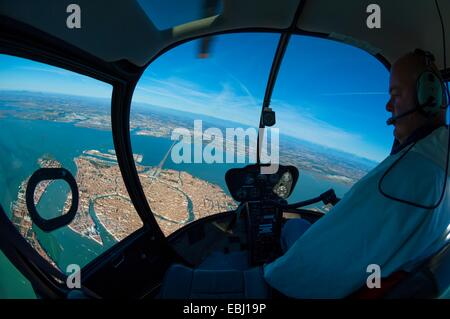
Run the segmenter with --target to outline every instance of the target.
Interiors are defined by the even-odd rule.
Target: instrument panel
[[[245,203],[247,216],[246,216],[248,235],[250,265],[260,265],[275,259],[281,254],[280,240],[282,217],[282,211],[276,203],[280,201],[284,202],[291,194],[295,186],[298,179],[299,173],[297,167],[279,165],[277,172],[273,174],[261,174],[261,165],[249,165],[243,168],[232,169],[227,172],[225,176],[226,182],[231,195],[235,200],[241,203]]]
[[[278,171],[273,174],[261,174],[261,165],[255,165],[249,165],[243,168],[230,169],[226,174],[225,179],[232,198],[239,202],[244,202],[267,199],[287,199],[291,194],[295,186],[298,179],[299,173],[297,168],[293,166],[289,166],[279,165]]]

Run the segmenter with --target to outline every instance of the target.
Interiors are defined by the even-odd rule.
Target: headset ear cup
[[[418,104],[426,115],[431,115],[435,114],[439,111],[443,101],[443,86],[440,80],[434,73],[429,71],[424,71],[419,77],[417,81],[417,100]]]

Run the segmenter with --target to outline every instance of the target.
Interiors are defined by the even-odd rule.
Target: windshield
[[[236,208],[236,204],[228,193],[224,177],[227,170],[234,167],[241,167],[256,161],[257,128],[266,85],[279,36],[275,34],[243,33],[217,36],[211,41],[208,59],[199,58],[199,50],[203,40],[196,40],[181,45],[165,53],[148,66],[137,86],[133,98],[130,117],[130,130],[133,152],[140,155],[135,162],[147,200],[163,232],[168,235],[190,222],[199,218]]]
[[[282,62],[272,97],[271,106],[276,113],[277,121],[276,127],[280,130],[280,163],[295,165],[301,172],[296,188],[290,198],[290,202],[313,198],[331,188],[335,190],[338,197],[342,197],[354,184],[388,155],[393,142],[392,128],[385,125],[388,114],[385,108],[388,98],[389,71],[372,56],[361,50],[342,43],[320,38],[296,35],[292,36]],[[330,207],[320,207],[326,211]]]

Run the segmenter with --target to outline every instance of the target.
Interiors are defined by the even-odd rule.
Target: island
[[[121,240],[143,226],[142,221],[132,204],[122,178],[115,153],[111,150],[104,152],[97,150],[86,150],[73,160],[76,165],[76,179],[79,192],[79,203],[77,213],[74,219],[68,227],[78,234],[96,242],[101,245],[105,245],[101,230],[106,231],[116,242]],[[141,154],[134,154],[139,177],[150,207],[163,233],[168,235],[183,226],[199,218],[236,208],[236,203],[219,186],[195,177],[186,172],[169,169],[163,169],[159,166],[144,166],[139,164],[143,158]],[[28,178],[20,186],[17,199],[12,206],[12,221],[26,239],[45,259],[54,264],[42,246],[34,229],[26,207],[25,194]],[[48,187],[54,181],[44,181],[39,184],[35,192],[34,199],[36,206]],[[61,167],[61,163],[47,155],[38,160],[39,167]],[[68,211],[71,204],[72,194],[68,192],[63,211]]]

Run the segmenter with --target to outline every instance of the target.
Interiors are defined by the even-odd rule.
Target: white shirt
[[[388,199],[378,191],[378,182],[384,173],[398,157],[408,150],[409,146],[398,153],[388,157],[352,187],[335,207],[307,230],[283,256],[264,267],[264,276],[268,284],[289,297],[304,298],[344,298],[363,286],[371,272],[367,272],[368,265],[377,263],[381,268],[381,277],[386,277],[399,269],[410,270],[418,263],[439,250],[450,238],[450,184],[446,187],[444,199],[437,209],[428,209],[418,208]],[[443,189],[447,151],[448,131],[445,126],[435,130],[416,144],[402,160],[387,174],[382,183],[383,191],[392,196],[429,206],[434,205],[439,199]]]

